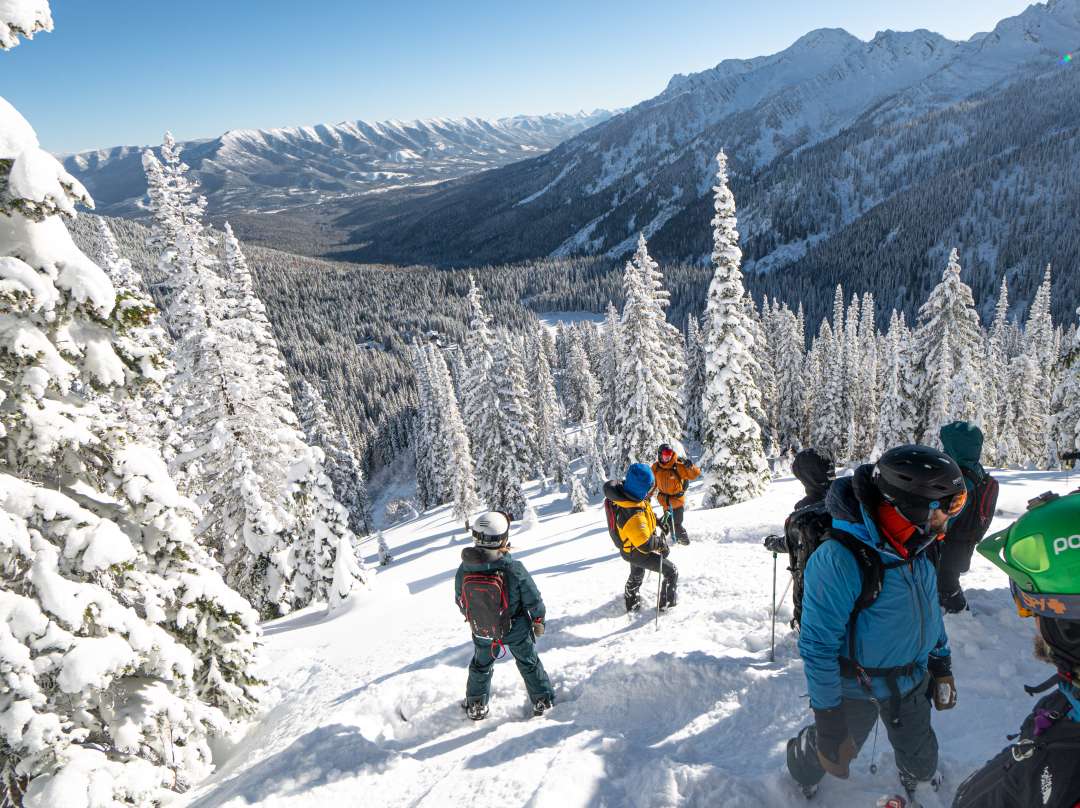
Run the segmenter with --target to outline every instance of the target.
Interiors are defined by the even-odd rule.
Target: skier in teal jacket
[[[526,686],[534,715],[541,715],[552,707],[554,695],[551,683],[535,649],[535,640],[544,634],[546,610],[540,594],[531,576],[520,561],[511,558],[509,540],[509,518],[502,512],[488,512],[479,517],[473,524],[472,532],[475,544],[462,550],[462,561],[455,578],[455,601],[463,614],[469,617],[468,590],[465,577],[471,573],[499,573],[506,600],[505,616],[509,618],[509,627],[498,641],[474,635],[474,655],[470,664],[465,699],[461,704],[472,720],[487,718],[490,684],[495,662],[502,646],[511,653]]]

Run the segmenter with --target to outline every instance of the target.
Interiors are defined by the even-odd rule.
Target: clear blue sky
[[[674,0],[592,0],[494,3],[469,0],[306,0],[186,0],[52,0],[56,30],[0,55],[0,92],[32,122],[45,148],[62,152],[124,144],[156,143],[167,127],[181,139],[214,136],[230,128],[283,126],[360,119],[480,116],[484,117],[629,106],[661,91],[673,74],[700,71],[726,58],[744,58],[779,51],[810,29],[839,26],[866,40],[881,29],[929,29],[961,40],[1025,9],[1028,0]]]

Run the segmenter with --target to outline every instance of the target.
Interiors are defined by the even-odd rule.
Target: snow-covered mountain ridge
[[[723,147],[730,155],[746,258],[761,269],[797,268],[807,256],[834,245],[837,253],[851,253],[845,231],[879,206],[911,194],[902,204],[904,221],[891,220],[885,234],[901,224],[922,232],[917,244],[902,244],[924,268],[941,259],[941,246],[963,229],[959,213],[916,223],[923,210],[944,206],[946,189],[977,180],[981,195],[1009,193],[1005,167],[1043,158],[1045,139],[1075,131],[1077,83],[1063,55],[1080,48],[1080,0],[1053,0],[1002,21],[989,33],[959,43],[928,31],[881,32],[867,43],[837,28],[811,32],[780,53],[746,60],[728,60],[707,71],[673,78],[662,93],[576,136],[545,155],[440,187],[423,195],[360,199],[338,224],[353,228],[354,257],[361,260],[424,261],[460,265],[579,253],[619,256],[628,252],[638,231],[644,232],[656,254],[668,260],[701,261],[707,254],[712,157]],[[1059,251],[1064,241],[1047,230],[1033,240],[1039,255],[1023,256],[1024,266],[1004,258],[1006,231],[988,234],[997,258],[978,269],[989,275],[1039,273],[1038,264],[1071,260]],[[1056,168],[1063,176],[1080,173],[1080,152],[1068,150]],[[1061,202],[1048,198],[1037,203],[1040,212]],[[830,264],[833,275],[853,268]]]
[[[611,115],[605,109],[588,113],[536,115],[522,115],[492,120],[475,118],[372,122],[352,121],[336,124],[267,129],[235,129],[215,138],[183,142],[183,154],[208,197],[211,212],[263,211],[325,201],[378,190],[446,180],[539,154]],[[102,213],[113,215],[137,215],[137,205],[146,189],[140,158],[144,146],[123,146],[65,155],[63,165],[90,189]]]

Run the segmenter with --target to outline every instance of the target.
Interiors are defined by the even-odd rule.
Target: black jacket
[[[954,799],[953,808],[1073,808],[1080,803],[1080,723],[1067,718],[1071,705],[1062,692],[1055,692],[1040,700],[1031,714],[1024,721],[1019,738],[961,784]],[[1036,716],[1041,712],[1062,716],[1036,738],[1034,734]]]

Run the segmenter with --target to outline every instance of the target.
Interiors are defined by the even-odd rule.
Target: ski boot
[[[901,784],[907,796],[907,804],[906,808],[920,808],[921,804],[917,796],[917,791],[918,787],[921,782],[926,782],[933,792],[937,792],[942,784],[943,778],[942,774],[936,771],[928,781],[921,781],[912,775],[900,769],[898,773]]]
[[[462,700],[461,705],[470,720],[477,721],[485,719],[489,713],[489,708],[487,704],[479,701],[472,701]]]
[[[665,612],[677,605],[678,599],[677,592],[673,589],[669,589],[666,588],[662,591],[659,606],[661,612]]]
[[[543,715],[553,707],[553,703],[550,697],[541,697],[534,702],[532,706],[534,717],[539,717]]]

